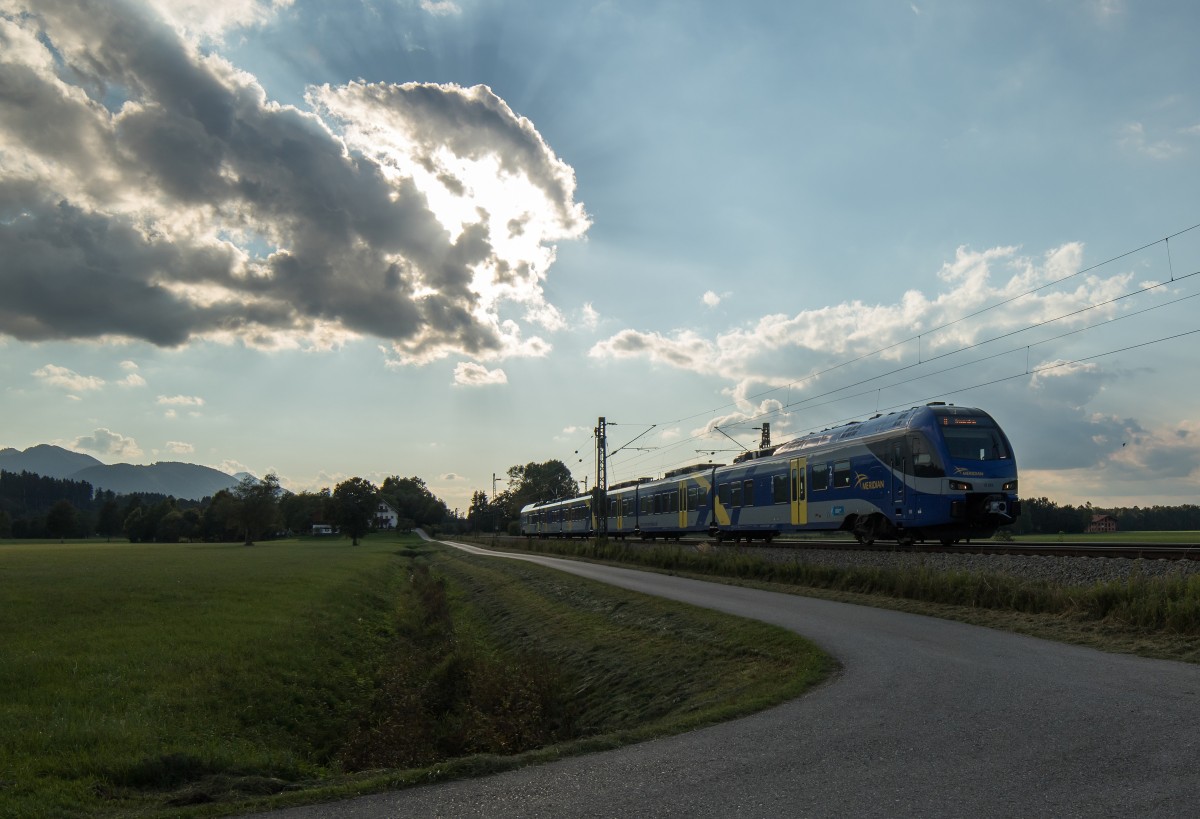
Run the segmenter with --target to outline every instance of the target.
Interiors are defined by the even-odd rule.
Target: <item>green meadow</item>
[[[826,674],[832,663],[806,641],[779,629],[628,593],[527,564],[468,556],[409,537],[379,535],[354,548],[342,539],[304,539],[252,545],[8,542],[0,552],[0,816],[206,816],[331,798],[435,779],[476,774],[677,731],[749,712],[797,695]]]

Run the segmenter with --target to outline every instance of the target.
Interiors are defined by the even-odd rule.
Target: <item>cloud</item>
[[[489,370],[481,365],[471,362],[460,362],[455,369],[454,385],[461,386],[480,386],[506,384],[508,379],[506,373],[501,369]]]
[[[47,384],[75,392],[82,392],[101,389],[105,384],[105,380],[94,376],[85,376],[64,367],[48,364],[31,373]]]
[[[176,454],[192,454],[194,451],[194,447],[192,444],[178,441],[168,441],[166,444],[166,450],[171,453]]]
[[[180,395],[172,396],[165,396],[161,395],[157,397],[157,404],[171,406],[203,406],[205,402],[202,397]]]
[[[440,16],[461,15],[461,9],[456,3],[451,0],[421,0],[420,5],[423,10],[434,16]]]
[[[701,298],[701,300],[707,307],[714,308],[720,304],[722,300],[722,296],[710,290],[705,292]]]
[[[252,470],[244,464],[234,459],[225,459],[213,467],[219,471],[223,472],[230,475],[234,475],[238,473],[246,473],[253,474]]]
[[[1182,147],[1164,139],[1152,140],[1146,136],[1145,129],[1142,123],[1135,122],[1126,124],[1122,129],[1118,142],[1121,147],[1149,157],[1156,160],[1165,160],[1173,158],[1183,152]]]
[[[128,373],[124,378],[120,379],[116,382],[119,386],[126,387],[137,387],[144,386],[148,383],[141,375],[137,373],[139,366],[131,360],[123,360],[119,366]]]
[[[323,86],[309,90],[311,110],[275,103],[256,80],[196,40],[267,20],[283,3],[216,4],[212,21],[205,23],[198,0],[143,5],[72,0],[8,0],[13,13],[0,19],[0,86],[8,89],[0,122],[0,241],[8,257],[0,273],[0,333],[26,342],[65,339],[140,339],[165,348],[206,340],[265,348],[331,349],[364,335],[388,342],[392,364],[409,367],[459,353],[481,360],[547,353],[550,345],[516,321],[499,317],[506,302],[523,306],[527,324],[555,329],[562,320],[541,290],[558,240],[581,237],[590,225],[582,206],[574,201],[575,173],[552,152],[531,123],[487,88],[432,84]]]
[[[271,20],[280,9],[291,6],[294,0],[148,0],[148,4],[181,32],[209,39],[219,39],[227,30],[261,25]]]
[[[589,356],[596,358],[624,359],[645,358],[653,362],[667,364],[681,369],[704,372],[717,353],[714,345],[690,330],[677,331],[672,338],[656,332],[644,332],[628,329],[620,332],[608,339],[595,344],[589,352]]]
[[[456,474],[458,473],[448,472],[450,473],[445,473],[439,476],[439,480],[443,481],[452,482],[463,481],[467,479],[463,476]]]
[[[1110,300],[1124,293],[1132,276],[1123,273],[1106,278],[1087,276],[1072,284],[1023,296],[1027,291],[1077,273],[1082,267],[1082,244],[1070,243],[1049,251],[1038,260],[1018,255],[1016,247],[998,247],[979,252],[959,247],[953,260],[944,264],[937,274],[944,287],[931,296],[913,288],[892,303],[870,304],[857,299],[793,314],[771,314],[707,339],[689,328],[666,333],[625,329],[595,344],[588,353],[592,358],[617,360],[642,359],[688,371],[776,387],[793,383],[801,391],[812,389],[824,362],[878,353],[880,359],[891,361],[917,357],[918,335],[922,358],[959,349],[982,339],[1058,317],[1094,303]],[[1056,326],[1076,327],[1117,311],[1111,306],[1060,321]],[[1011,300],[1010,305],[980,314],[968,322],[958,320],[987,306]],[[809,376],[796,365],[805,361]]]
[[[124,436],[105,428],[96,428],[91,435],[76,438],[71,445],[72,449],[88,451],[111,457],[126,458],[137,458],[144,454],[133,438]]]
[[[600,316],[598,312],[590,302],[584,304],[580,312],[580,324],[584,329],[593,330],[598,326],[600,320]]]

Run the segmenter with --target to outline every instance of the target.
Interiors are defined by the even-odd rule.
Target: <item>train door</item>
[[[893,504],[900,515],[905,503],[906,483],[905,476],[907,472],[907,454],[904,439],[898,439],[892,442],[891,455],[892,493]]]
[[[807,462],[806,458],[790,459],[790,481],[791,493],[790,498],[791,512],[790,519],[792,525],[807,525],[807,507],[805,479]]]

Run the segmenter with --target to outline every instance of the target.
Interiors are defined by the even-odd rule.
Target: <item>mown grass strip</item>
[[[1062,628],[1062,621],[1069,621],[1086,644],[1103,646],[1105,629],[1112,637],[1110,648],[1123,651],[1136,644],[1138,653],[1194,661],[1200,660],[1200,575],[1141,576],[1089,586],[1066,586],[994,573],[939,571],[925,567],[899,569],[876,567],[838,568],[799,560],[779,562],[764,559],[749,552],[702,552],[671,545],[647,545],[617,541],[595,542],[530,539],[523,547],[530,551],[738,581],[862,597],[861,602],[900,600],[947,607],[948,611],[970,610],[1041,617],[1052,629],[1032,629],[1036,633],[1053,633],[1058,639],[1070,639],[1071,629]]]
[[[252,546],[11,543],[0,551],[0,816],[193,816],[332,798],[389,787],[496,770],[689,728],[795,697],[830,669],[830,661],[802,639],[776,628],[638,596],[534,566],[465,556],[409,539],[372,537],[355,549],[343,541],[277,542]]]

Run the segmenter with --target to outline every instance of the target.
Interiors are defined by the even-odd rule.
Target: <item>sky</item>
[[[1200,503],[1200,85],[1200,7],[1191,2],[1104,0],[777,2],[492,2],[488,0],[105,0],[0,0],[0,448],[52,443],[113,463],[194,462],[233,472],[274,473],[292,491],[328,488],[349,477],[417,476],[461,513],[475,491],[503,490],[509,466],[562,459],[584,487],[594,484],[596,419],[607,418],[610,484],[697,462],[728,462],[769,424],[773,442],[937,399],[988,410],[1013,441],[1023,496],[1106,506]]]

